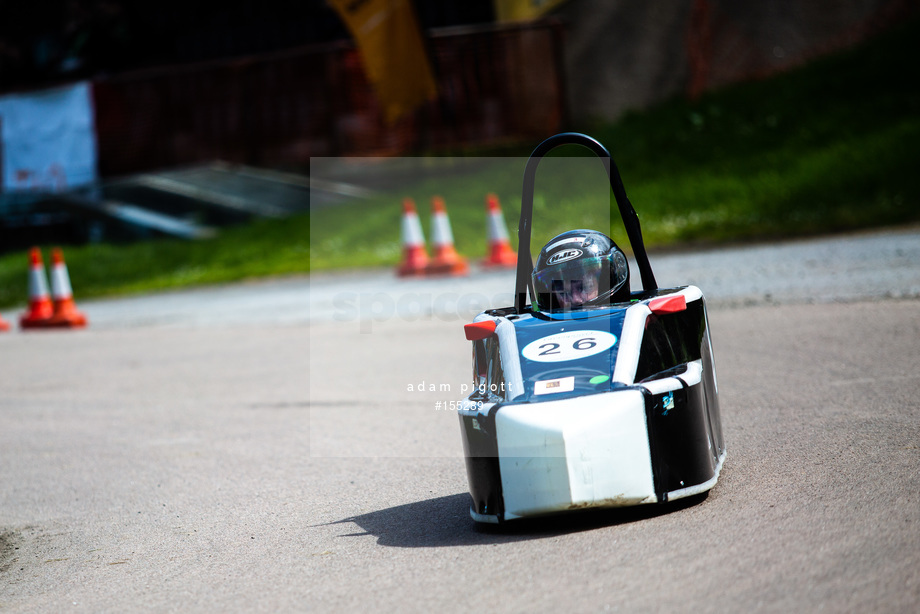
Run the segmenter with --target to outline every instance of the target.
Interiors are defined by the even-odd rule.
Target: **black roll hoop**
[[[657,290],[658,286],[651,268],[645,248],[638,217],[626,194],[619,171],[608,150],[597,140],[584,134],[572,132],[566,132],[547,138],[535,148],[527,162],[524,174],[520,218],[518,232],[518,252],[515,293],[515,310],[519,313],[525,312],[528,290],[532,301],[535,293],[531,277],[533,265],[530,249],[531,239],[534,191],[536,170],[543,157],[554,148],[564,145],[574,144],[586,147],[599,157],[604,165],[635,258],[637,262],[644,291]]]

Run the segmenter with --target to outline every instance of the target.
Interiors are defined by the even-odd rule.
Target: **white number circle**
[[[596,330],[578,330],[550,335],[532,342],[523,348],[522,355],[528,360],[540,362],[559,362],[575,360],[591,356],[607,350],[617,342],[617,337],[609,332]]]

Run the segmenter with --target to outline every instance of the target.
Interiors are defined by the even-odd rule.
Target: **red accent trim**
[[[466,339],[470,341],[474,341],[486,339],[494,334],[496,327],[496,322],[492,320],[483,320],[483,321],[471,323],[464,325],[464,328]]]
[[[648,305],[653,314],[665,314],[674,313],[686,310],[687,306],[685,296],[683,294],[657,298],[650,301]]]

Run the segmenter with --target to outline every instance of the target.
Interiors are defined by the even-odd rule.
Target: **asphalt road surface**
[[[470,377],[469,350],[460,326],[484,302],[510,297],[510,274],[476,272],[467,280],[396,281],[387,271],[283,280],[109,301],[79,302],[92,321],[89,330],[0,334],[0,610],[17,612],[236,611],[403,611],[918,612],[920,600],[920,232],[911,230],[651,257],[661,285],[695,282],[707,293],[728,455],[719,482],[708,497],[688,503],[579,514],[499,528],[479,528],[470,519],[457,417],[435,404],[458,399]]]

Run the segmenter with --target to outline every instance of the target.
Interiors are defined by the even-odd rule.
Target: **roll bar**
[[[648,259],[641,233],[639,219],[632,205],[628,199],[618,169],[609,152],[601,143],[589,136],[580,133],[568,132],[555,135],[545,140],[534,149],[525,167],[518,237],[519,241],[515,293],[515,308],[518,313],[525,311],[528,289],[533,303],[535,292],[531,277],[533,266],[530,248],[531,238],[534,190],[536,170],[543,157],[551,150],[562,145],[574,144],[583,146],[589,149],[600,158],[606,170],[634,256],[637,262],[644,291],[656,290],[658,287]]]

